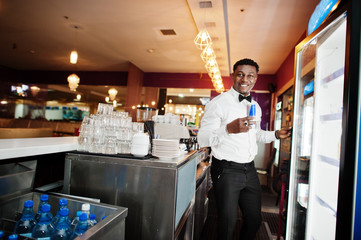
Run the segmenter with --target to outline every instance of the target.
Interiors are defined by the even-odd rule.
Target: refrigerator
[[[295,69],[293,123],[287,213],[285,239],[361,239],[359,235],[360,221],[360,189],[360,177],[358,168],[359,156],[360,105],[360,2],[351,0],[341,2],[338,8],[326,21],[295,48]]]

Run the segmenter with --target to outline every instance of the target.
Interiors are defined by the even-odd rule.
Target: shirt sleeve
[[[200,147],[211,147],[216,145],[220,143],[224,137],[226,137],[228,134],[226,130],[226,124],[222,124],[222,110],[217,103],[210,103],[206,105],[204,116],[201,121],[201,127],[197,134],[197,139]]]
[[[257,131],[256,136],[257,142],[260,142],[269,143],[275,140],[276,140],[275,133],[275,131],[268,131],[262,130],[260,126],[260,122],[256,122],[256,129]]]

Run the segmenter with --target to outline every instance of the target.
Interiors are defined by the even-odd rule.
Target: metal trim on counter
[[[75,156],[73,158],[77,158],[80,156],[87,155],[87,161],[93,161],[111,163],[118,164],[137,165],[144,166],[163,167],[170,168],[175,167],[179,167],[185,164],[192,159],[193,154],[200,153],[196,156],[198,164],[202,159],[206,157],[206,149],[201,149],[197,151],[193,150],[178,157],[172,158],[159,158],[155,157],[145,158],[137,158],[135,157],[131,158],[127,158],[122,155],[118,155],[116,154],[112,155],[100,154],[95,154],[84,152],[77,151],[69,152],[69,157]]]

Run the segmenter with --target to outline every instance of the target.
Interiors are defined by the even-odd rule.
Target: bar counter
[[[68,153],[65,160],[64,193],[74,195],[100,199],[104,203],[127,207],[129,211],[126,221],[125,239],[192,239],[194,228],[194,211],[196,187],[196,178],[197,164],[207,157],[209,152],[205,149],[191,151],[184,155],[170,159],[161,159],[153,157],[146,159],[137,159],[122,157],[115,155],[101,156],[103,155],[77,152]]]
[[[45,137],[43,138],[29,138],[7,139],[0,139],[0,160],[6,159],[26,157],[47,154],[51,154],[55,153],[73,151],[77,149],[77,137]]]

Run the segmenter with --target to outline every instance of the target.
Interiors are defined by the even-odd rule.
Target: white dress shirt
[[[262,113],[260,107],[257,102],[252,99],[251,103],[245,100],[239,102],[239,94],[232,86],[231,90],[216,97],[206,105],[204,115],[201,121],[201,125],[197,135],[197,139],[200,147],[211,147],[213,156],[221,160],[233,161],[239,163],[247,163],[253,161],[257,153],[257,142],[269,143],[276,139],[274,131],[267,131],[261,130],[260,125]],[[248,116],[249,110],[251,104],[256,104],[256,115],[255,117],[256,125],[251,128],[248,132],[233,134],[228,134],[226,130],[226,125],[234,120],[238,118],[243,118]]]

